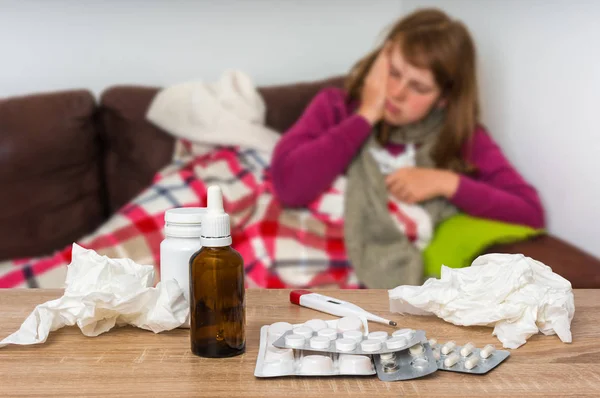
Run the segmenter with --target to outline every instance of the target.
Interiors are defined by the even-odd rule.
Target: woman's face
[[[391,49],[389,56],[390,64],[390,70],[387,82],[385,107],[383,117],[386,122],[393,125],[407,125],[421,120],[428,114],[433,106],[438,105],[440,94],[440,90],[437,85],[431,70],[418,68],[408,63],[404,58],[399,46],[395,45]]]

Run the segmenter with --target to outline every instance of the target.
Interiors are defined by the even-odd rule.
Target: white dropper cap
[[[209,186],[207,194],[207,211],[203,217],[201,239],[201,245],[205,247],[222,247],[231,245],[232,241],[230,233],[230,222],[229,215],[224,212],[222,193],[220,187],[216,186]]]

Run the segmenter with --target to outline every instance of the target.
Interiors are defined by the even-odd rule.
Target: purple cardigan
[[[328,189],[336,177],[343,174],[371,132],[372,126],[361,116],[354,113],[354,107],[349,105],[344,91],[336,88],[327,88],[320,91],[311,102],[300,119],[285,134],[276,146],[271,165],[271,170],[275,192],[281,202],[289,207],[304,207]],[[477,174],[473,176],[461,175],[458,189],[450,201],[462,211],[473,216],[527,225],[536,228],[545,227],[544,212],[537,192],[511,165],[496,144],[483,128],[479,127],[474,133],[466,160],[477,168]]]

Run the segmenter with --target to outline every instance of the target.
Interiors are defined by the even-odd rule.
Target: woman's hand
[[[372,125],[378,122],[383,116],[386,94],[387,81],[389,73],[389,59],[390,43],[386,43],[380,52],[370,69],[365,79],[361,94],[361,104],[358,113],[367,119]]]
[[[459,175],[451,171],[435,169],[414,167],[399,168],[393,173],[388,175],[385,182],[388,190],[395,198],[402,202],[410,204],[419,203],[440,196],[451,198],[455,193],[458,188],[459,182]]]

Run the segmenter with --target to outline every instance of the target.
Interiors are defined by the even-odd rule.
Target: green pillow
[[[430,244],[423,252],[425,276],[439,278],[442,264],[452,268],[459,268],[470,266],[473,260],[482,253],[485,249],[494,244],[507,243],[523,240],[544,233],[544,229],[536,229],[526,226],[479,218],[460,213],[447,219],[437,226],[434,236]]]

